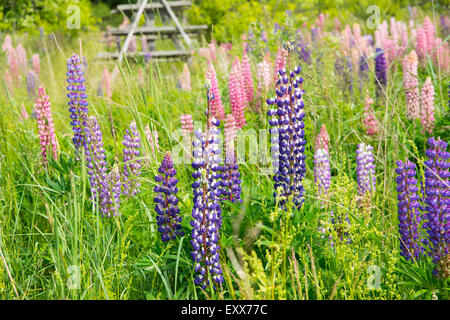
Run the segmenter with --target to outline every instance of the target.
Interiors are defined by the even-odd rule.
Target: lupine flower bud
[[[184,91],[191,91],[191,82],[190,77],[191,77],[188,65],[185,62],[183,69],[183,71],[179,79],[181,88]]]
[[[338,17],[334,18],[334,25],[335,31],[339,32],[341,27],[341,23],[339,19],[337,18]]]
[[[397,167],[395,170],[397,174],[396,183],[397,181],[398,205],[398,212],[401,255],[407,260],[417,260],[421,254],[423,249],[421,245],[421,241],[419,235],[420,221],[419,202],[420,198],[417,193],[418,191],[416,176],[415,164],[407,160],[405,162],[397,161]]]
[[[423,28],[425,33],[426,41],[426,50],[428,54],[431,54],[434,49],[436,37],[435,30],[435,28],[433,24],[428,16],[427,15],[424,19],[423,24]]]
[[[329,156],[328,152],[324,149],[318,149],[314,156],[314,178],[315,184],[317,191],[318,197],[322,198],[327,196],[329,191],[330,185],[331,174],[330,167]]]
[[[450,174],[449,170],[450,166],[450,153],[446,151],[447,143],[441,140],[437,140],[432,137],[427,141],[430,148],[425,152],[428,159],[424,162],[425,168],[425,188],[426,200],[427,222],[427,230],[429,237],[431,249],[431,256],[436,268],[433,272],[437,277],[445,278],[450,276],[450,180]]]
[[[248,103],[252,102],[254,97],[254,91],[252,75],[251,70],[250,61],[247,54],[244,52],[241,64],[242,72],[242,78],[244,86],[244,92],[246,99]]]
[[[208,47],[203,47],[198,49],[198,55],[201,57],[206,58],[208,63],[212,61],[211,56],[210,48]]]
[[[139,84],[140,88],[143,88],[144,86],[145,81],[144,77],[144,73],[142,69],[143,68],[138,68],[138,74]]]
[[[311,51],[307,44],[302,40],[300,40],[297,44],[297,51],[300,59],[308,65],[310,65],[312,61],[311,56]]]
[[[375,190],[375,181],[376,183],[375,171],[374,158],[372,153],[373,147],[364,143],[359,144],[356,152],[357,174],[357,181],[359,189],[359,194],[364,195],[367,193],[373,193]]]
[[[139,158],[140,154],[141,140],[139,136],[135,122],[132,122],[126,132],[123,139],[123,164],[124,162],[123,171],[122,181],[123,189],[123,194],[126,196],[133,196],[140,192],[140,187],[141,183],[139,182],[138,178],[141,172],[141,159]]]
[[[377,96],[381,96],[383,92],[383,90],[386,86],[387,82],[387,74],[386,76],[387,69],[385,57],[382,49],[378,48],[376,48],[375,67],[375,82],[377,89]]]
[[[370,96],[368,92],[366,93],[365,104],[364,109],[365,109],[363,122],[366,129],[366,133],[369,135],[375,135],[379,132],[378,122],[376,118],[372,107],[373,101]]]
[[[447,42],[443,42],[442,39],[438,38],[436,40],[435,49],[433,57],[433,61],[441,70],[443,72],[449,73],[450,71],[450,50],[449,43]]]
[[[229,83],[228,81],[230,103],[233,115],[235,117],[238,129],[246,125],[244,109],[246,106],[246,100],[245,95],[241,81],[242,76],[240,72],[239,62],[237,59],[233,62],[229,76]]]
[[[136,36],[134,35],[132,35],[131,40],[130,40],[128,48],[128,52],[133,53],[135,53],[137,49],[137,45]]]
[[[208,67],[208,71],[206,75],[206,79],[208,79],[211,83],[211,92],[213,93],[214,97],[215,98],[211,100],[211,111],[213,116],[217,118],[222,120],[225,116],[225,113],[221,99],[216,73],[213,65],[211,61]]]
[[[235,148],[236,136],[237,128],[235,119],[233,115],[229,113],[226,117],[226,120],[224,126],[225,149],[226,159],[226,163],[233,163],[236,161]]]
[[[86,90],[82,60],[74,53],[71,58],[68,59],[67,64],[67,86],[69,102],[68,101],[71,121],[71,124],[73,128],[74,135],[72,139],[77,151],[84,143],[84,127],[85,127],[88,115],[88,104],[86,100],[87,96],[85,92]]]
[[[273,178],[275,191],[274,196],[280,204],[282,208],[286,208],[285,204],[289,197],[293,196],[293,203],[298,210],[304,201],[303,196],[304,189],[302,183],[303,178],[306,170],[304,150],[306,142],[304,135],[304,124],[303,119],[305,115],[303,110],[304,104],[302,97],[304,93],[303,86],[303,78],[299,76],[300,71],[300,67],[298,66],[293,71],[287,72],[285,68],[278,71],[278,79],[276,83],[276,97],[267,100],[268,105],[272,108],[267,112],[270,118],[269,123],[272,127],[270,130],[271,136],[273,164],[275,174]]]
[[[12,40],[10,35],[8,34],[7,34],[4,39],[2,46],[2,51],[8,51],[12,46]]]
[[[352,66],[350,58],[347,56],[343,57],[337,57],[335,65],[336,74],[340,76],[340,80],[339,81],[341,88],[341,90],[346,100],[350,97],[352,96],[353,90],[352,70]]]
[[[102,77],[102,85],[103,91],[106,97],[110,99],[112,97],[111,82],[111,76],[106,66],[105,65],[103,70]]]
[[[26,77],[26,83],[27,87],[28,95],[30,99],[35,99],[36,94],[36,90],[37,76],[34,72],[35,71],[30,70],[27,74]]]
[[[24,48],[20,42],[16,47],[18,65],[19,69],[23,72],[26,72],[27,68],[27,57],[26,52]]]
[[[10,47],[7,52],[7,61],[9,66],[9,70],[11,75],[14,79],[15,81],[19,81],[20,79],[19,68],[17,55],[16,50],[14,47]]]
[[[183,133],[183,147],[185,151],[184,156],[187,157],[191,157],[192,153],[192,133],[194,132],[194,128],[192,116],[190,114],[180,115],[181,128]]]
[[[278,49],[276,58],[274,66],[274,81],[277,81],[278,77],[278,71],[286,67],[287,59],[287,51],[286,51],[281,47],[278,48]]]
[[[122,22],[119,27],[119,29],[126,29],[130,23],[130,21],[128,17],[126,16],[124,16],[124,18]]]
[[[416,53],[413,49],[410,54],[405,57],[402,62],[403,68],[403,78],[404,86],[406,97],[407,117],[411,119],[415,119],[419,117],[419,98],[418,75],[418,58]]]
[[[259,63],[257,65],[257,75],[256,73],[258,86],[257,89],[257,93],[255,109],[258,112],[260,112],[261,104],[261,97],[262,99],[264,93],[266,93],[269,89],[272,79],[269,63],[264,59]]]
[[[358,75],[359,73],[360,87],[359,89],[361,93],[361,91],[363,87],[367,81],[369,77],[369,68],[368,59],[366,55],[364,54],[362,54],[359,59],[359,63],[358,64],[359,66]]]
[[[259,63],[257,65],[258,93],[264,92],[266,92],[269,90],[272,80],[269,63],[264,59]]]
[[[148,123],[144,131],[146,138],[150,146],[153,157],[156,159],[156,153],[159,152],[159,145],[158,138],[159,140],[158,132],[155,128],[152,132],[152,129],[151,131],[149,126]]]
[[[322,124],[320,131],[316,138],[316,151],[319,149],[324,149],[328,154],[329,152],[329,145],[330,139],[326,129],[326,125],[324,124]]]
[[[13,81],[10,73],[8,69],[6,69],[4,75],[3,79],[4,79],[6,85],[9,91],[11,91],[13,86]]]
[[[228,114],[226,118],[225,125],[224,133],[225,143],[225,164],[222,168],[221,180],[222,189],[221,194],[222,198],[234,202],[243,202],[240,198],[241,189],[240,184],[241,183],[239,170],[239,166],[237,163],[235,148],[236,137],[236,133],[237,129],[235,120],[232,114]]]
[[[416,50],[418,55],[421,60],[422,61],[423,61],[427,54],[427,41],[425,31],[423,28],[419,27],[417,27],[416,34],[417,32],[416,39]]]
[[[180,116],[181,127],[185,135],[189,135],[194,132],[194,128],[192,116],[189,114],[185,114]]]
[[[204,289],[210,284],[209,279],[218,284],[223,282],[222,270],[219,259],[220,246],[219,248],[220,228],[222,224],[221,211],[219,202],[220,196],[220,159],[219,138],[220,130],[218,127],[220,122],[214,118],[210,119],[210,113],[209,106],[211,94],[208,89],[207,132],[195,131],[195,138],[193,144],[193,161],[192,166],[195,170],[192,175],[195,180],[192,185],[194,198],[194,206],[192,212],[193,219],[191,222],[192,229],[191,238],[191,244],[193,248],[191,255],[194,262],[194,269],[197,274],[194,281],[195,284],[200,286]]]
[[[440,23],[443,37],[446,38],[450,33],[450,16],[449,18],[446,14],[442,13],[440,16]]]
[[[120,176],[115,172],[108,173],[106,159],[105,151],[103,143],[102,132],[96,118],[94,116],[90,116],[86,121],[85,134],[85,150],[86,165],[91,188],[91,199],[94,203],[94,208],[98,208],[101,212],[103,216],[117,215],[120,204]]]
[[[157,219],[158,230],[161,234],[161,240],[164,242],[171,240],[176,239],[176,236],[183,236],[184,234],[181,228],[181,224],[182,218],[179,214],[180,210],[178,206],[178,200],[176,196],[178,189],[176,186],[179,180],[175,177],[176,171],[173,166],[170,152],[167,152],[158,170],[159,174],[155,178],[157,184],[153,190],[156,194],[154,200],[155,206],[155,210],[157,214],[156,221]]]
[[[46,167],[47,161],[47,150],[50,146],[52,150],[53,159],[57,159],[57,143],[54,126],[51,110],[49,97],[46,93],[44,88],[40,87],[38,90],[38,97],[36,100],[35,108],[40,140],[42,164]]]
[[[29,117],[28,113],[25,107],[25,105],[22,105],[21,112],[21,116],[23,121],[27,120]]]
[[[141,51],[144,52],[148,52],[149,50],[148,44],[147,42],[147,38],[145,34],[142,34],[140,38],[141,42]]]
[[[208,44],[209,49],[210,53],[211,61],[215,61],[216,59],[217,48],[216,45],[216,40],[214,39],[212,39],[211,43]]]
[[[423,130],[421,131],[431,133],[434,127],[434,88],[430,77],[427,78],[422,88],[421,95],[421,110],[420,115],[421,123]]]

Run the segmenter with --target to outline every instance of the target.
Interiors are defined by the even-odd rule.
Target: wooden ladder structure
[[[127,28],[112,28],[105,33],[106,37],[115,37],[118,45],[118,52],[105,52],[97,54],[97,58],[117,59],[120,64],[125,56],[149,56],[153,59],[160,60],[187,59],[190,55],[190,49],[192,45],[192,40],[191,36],[197,35],[201,32],[208,29],[208,25],[186,25],[186,21],[183,15],[183,10],[191,5],[191,1],[174,1],[160,0],[151,2],[147,0],[139,0],[137,4],[130,4],[118,5],[117,8],[111,11],[112,14],[121,12],[124,16],[129,17],[135,12],[134,16],[130,19],[131,23]],[[133,53],[128,51],[131,40],[133,36],[138,34],[146,36],[148,52],[138,51]],[[156,51],[155,41],[163,38],[171,38],[177,50],[163,51]],[[155,27],[155,15],[159,13],[165,26]],[[142,27],[138,27],[138,23],[143,14],[145,18],[145,25]],[[121,46],[121,37],[126,36],[124,43]],[[183,25],[180,22],[178,16],[182,17]]]

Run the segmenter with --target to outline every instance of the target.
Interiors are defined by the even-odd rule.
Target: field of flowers
[[[151,56],[127,58],[122,64],[95,58],[99,51],[116,49],[110,38],[100,44],[98,32],[83,32],[76,39],[43,31],[35,37],[24,33],[2,34],[0,63],[0,299],[8,299],[356,299],[449,299],[450,265],[450,86],[449,13],[425,12],[414,7],[409,22],[391,18],[370,29],[364,20],[350,25],[324,14],[296,29],[287,15],[285,23],[252,24],[248,32],[231,43],[199,40],[187,62],[155,62]],[[146,37],[132,38],[130,52],[146,49]]]

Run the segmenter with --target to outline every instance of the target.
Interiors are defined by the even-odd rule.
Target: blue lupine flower
[[[386,86],[387,82],[387,67],[386,60],[384,55],[384,51],[380,48],[376,48],[375,65],[375,84],[377,88],[377,96],[380,97],[382,96],[383,90]]]
[[[401,255],[407,260],[417,260],[421,254],[423,250],[421,243],[419,231],[421,219],[419,209],[420,205],[419,202],[420,198],[418,194],[419,190],[417,186],[415,164],[407,160],[405,162],[397,161],[397,166],[396,170],[397,176],[396,180],[397,184],[398,202],[398,212]]]
[[[375,181],[376,183],[375,171],[374,158],[372,153],[373,147],[364,143],[358,145],[356,158],[357,168],[357,181],[359,189],[360,194],[363,195],[367,193],[371,193],[375,191]]]
[[[427,141],[430,148],[425,152],[428,159],[424,162],[425,166],[425,186],[427,219],[427,233],[428,231],[432,259],[437,268],[433,272],[436,276],[445,278],[450,276],[450,258],[449,254],[450,248],[450,173],[450,153],[446,151],[447,143],[441,140],[432,137]]]
[[[314,156],[314,181],[317,189],[318,197],[326,197],[328,193],[330,186],[330,181],[331,177],[329,157],[328,153],[323,149],[318,149]]]
[[[279,70],[276,85],[276,97],[266,101],[272,108],[267,112],[270,117],[269,124],[273,127],[270,129],[271,137],[273,165],[275,174],[273,178],[275,191],[274,196],[278,201],[282,208],[286,208],[286,201],[292,195],[294,205],[299,209],[304,201],[303,196],[304,189],[302,183],[305,172],[305,157],[304,152],[306,142],[304,136],[304,126],[303,119],[305,115],[303,110],[304,106],[302,98],[304,91],[302,87],[303,78],[299,76],[300,70],[298,66],[288,74],[285,68]]]
[[[156,221],[157,219],[158,230],[161,234],[161,239],[165,242],[176,238],[176,236],[183,236],[184,234],[181,228],[181,224],[182,218],[179,214],[180,210],[178,206],[178,200],[176,196],[178,189],[176,186],[179,180],[175,177],[176,171],[174,168],[170,152],[167,152],[158,170],[159,174],[155,178],[157,184],[154,189],[156,195],[154,199],[155,205],[155,210],[157,214]]]
[[[194,131],[193,154],[193,161],[192,166],[195,170],[192,175],[195,180],[192,185],[194,198],[193,197],[194,206],[192,210],[192,215],[193,219],[191,222],[192,229],[191,238],[191,244],[193,248],[191,255],[195,265],[194,269],[197,274],[194,281],[195,284],[201,286],[204,290],[210,283],[210,278],[214,283],[219,284],[223,282],[222,270],[219,259],[220,245],[219,247],[220,229],[222,224],[221,209],[219,202],[221,194],[220,182],[221,174],[219,140],[220,129],[219,128],[220,122],[214,118],[210,118],[210,101],[212,97],[208,87],[207,131],[204,133],[200,130]]]
[[[117,215],[120,204],[120,175],[114,171],[108,172],[105,151],[103,143],[102,132],[96,118],[92,116],[87,119],[85,129],[85,149],[84,147],[86,162],[87,172],[89,176],[91,191],[91,199],[96,207],[98,206],[103,216]]]
[[[140,183],[138,178],[141,172],[141,159],[139,158],[140,154],[141,140],[135,123],[132,122],[126,132],[123,139],[123,169],[123,194],[127,196],[133,196],[140,192]]]
[[[352,96],[353,92],[352,66],[350,58],[347,56],[343,57],[336,57],[335,68],[336,72],[340,77],[339,84],[340,82],[341,90],[345,99],[348,100],[348,98]]]
[[[74,53],[67,61],[67,80],[68,84],[67,86],[69,102],[69,109],[71,121],[71,124],[73,128],[74,135],[72,140],[77,150],[84,145],[84,140],[85,128],[88,115],[88,104],[86,100],[87,96],[85,92],[86,90],[82,60]]]
[[[369,75],[369,66],[367,58],[364,53],[360,56],[359,65],[359,71],[358,69],[360,84],[360,89],[359,87],[360,92],[362,91],[363,87],[366,83],[368,79]]]

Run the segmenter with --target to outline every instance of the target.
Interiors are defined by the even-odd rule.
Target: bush
[[[68,23],[73,21],[74,9],[70,7],[75,6],[79,8],[80,20],[80,29],[86,29],[92,27],[99,21],[93,16],[92,11],[91,2],[87,0],[37,0],[33,1],[25,0],[8,0],[0,3],[0,30],[5,31],[25,31],[31,33],[38,33],[40,29],[36,26],[42,27],[47,31],[56,31],[65,32],[69,31],[73,33],[78,31],[76,28],[68,28]]]

